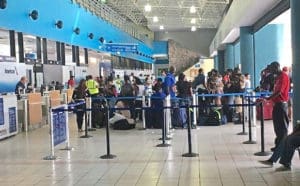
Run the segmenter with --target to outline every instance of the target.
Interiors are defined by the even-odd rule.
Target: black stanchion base
[[[256,152],[258,153],[254,153],[254,155],[259,156],[268,156],[272,153],[270,152]]]
[[[239,132],[241,133],[237,133],[237,135],[248,135],[248,133],[246,132]]]
[[[96,131],[96,128],[88,128],[88,131]]]
[[[89,138],[94,136],[88,135],[83,135],[85,136],[80,136],[80,138]]]
[[[165,137],[165,140],[171,140],[173,138],[169,137]],[[164,140],[161,138],[159,138],[159,140]]]
[[[200,155],[197,153],[186,153],[181,156],[183,157],[197,157]]]
[[[116,155],[108,154],[100,156],[101,159],[113,159],[117,157]]]
[[[45,157],[44,156],[43,160],[56,160],[57,158],[57,156],[54,156],[50,155]]]
[[[243,142],[243,144],[257,144],[257,142],[255,141],[247,141]]]
[[[75,149],[72,147],[66,147],[59,150],[73,151]]]
[[[140,128],[137,130],[147,130],[147,128]]]
[[[160,144],[156,145],[156,147],[168,147],[172,145],[169,144]]]

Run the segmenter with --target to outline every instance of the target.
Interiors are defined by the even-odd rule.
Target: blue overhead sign
[[[106,50],[106,51],[113,52],[137,52],[137,50],[138,44],[122,43],[107,43],[105,44]]]

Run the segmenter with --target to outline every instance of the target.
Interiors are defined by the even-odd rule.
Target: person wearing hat
[[[288,132],[289,121],[288,114],[288,102],[289,98],[290,82],[289,76],[285,72],[281,71],[280,65],[279,63],[275,61],[270,64],[269,68],[270,72],[276,76],[273,93],[265,100],[272,100],[274,103],[272,114],[273,125],[275,134],[276,135],[275,142],[275,147],[271,148],[273,152],[279,145],[282,140],[287,136]]]

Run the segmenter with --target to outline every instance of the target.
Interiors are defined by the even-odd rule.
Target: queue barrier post
[[[109,116],[110,108],[108,104],[108,102],[106,99],[106,103],[107,103],[105,108],[106,112],[106,120],[107,118],[106,127],[106,141],[107,153],[104,155],[100,156],[101,159],[113,159],[117,157],[117,156],[110,153],[110,142],[109,127]]]
[[[245,144],[256,144],[256,141],[253,141],[252,136],[252,126],[251,111],[252,111],[251,104],[251,96],[248,96],[248,114],[249,118],[248,120],[249,140],[242,143]]]
[[[85,114],[89,114],[87,116],[88,120],[87,118],[88,122],[88,129],[86,130],[91,131],[96,131],[96,129],[92,127],[92,111],[93,113],[92,108],[92,99],[91,97],[87,97],[86,99],[87,103],[87,107],[85,108],[90,108],[90,110]]]
[[[192,100],[193,110],[193,126],[197,126],[197,109],[196,105],[197,105],[196,97],[196,93],[194,92],[192,96]]]
[[[167,147],[172,145],[166,143],[167,138],[166,133],[167,126],[166,122],[168,118],[167,113],[165,110],[166,109],[163,109],[164,117],[164,119],[162,129],[162,138],[159,139],[162,140],[162,143],[155,146],[158,147]],[[167,104],[167,99],[165,99],[164,102],[164,107],[165,105],[168,109],[167,105],[168,103]]]
[[[65,112],[64,110],[66,117],[66,147],[60,150],[66,150],[70,151],[75,149],[74,148],[70,146],[70,142],[69,129],[69,120],[67,114],[68,116],[68,106],[66,103],[65,108]]]
[[[145,130],[146,128],[146,120],[145,116],[146,112],[145,114],[145,109],[142,109],[142,130]],[[146,98],[144,94],[142,97],[142,108],[145,108],[146,106]]]
[[[50,121],[49,119],[50,129],[50,149],[51,153],[50,151],[51,154],[50,155],[43,158],[43,160],[56,160],[57,156],[55,156],[54,147],[54,142],[53,127],[53,113],[51,107],[49,110],[49,115]]]
[[[245,130],[245,98],[243,94],[242,96],[242,106],[243,104],[242,109],[242,132],[238,133],[238,135],[248,135],[248,134]]]
[[[192,151],[192,147],[191,132],[191,119],[190,106],[188,105],[187,107],[188,113],[187,117],[188,121],[188,129],[187,127],[188,135],[188,153],[183,154],[182,156],[185,157],[196,157],[200,155],[197,153],[193,153]]]
[[[254,153],[254,155],[259,156],[266,156],[270,155],[270,152],[265,152],[265,148],[264,133],[264,117],[263,102],[261,102],[260,105],[260,115],[261,131],[261,151],[256,153]]]
[[[91,107],[89,107],[90,101],[88,100],[91,100],[90,97],[87,97],[86,100],[86,105],[84,117],[85,119],[84,118],[85,122],[85,126],[84,135],[79,137],[82,138],[88,138],[92,137],[92,136],[88,134],[88,126],[90,122],[89,118],[88,117],[89,113],[91,113],[91,111],[86,111],[89,109],[91,110]]]

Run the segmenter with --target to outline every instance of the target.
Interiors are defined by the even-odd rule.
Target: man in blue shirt
[[[164,83],[164,91],[166,95],[170,95],[171,98],[175,97],[175,77],[174,75],[175,69],[172,65],[169,69],[169,72],[165,78]]]

